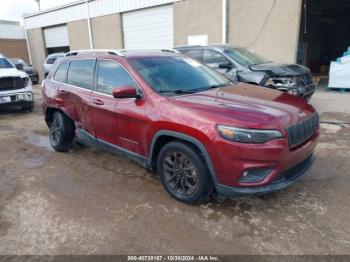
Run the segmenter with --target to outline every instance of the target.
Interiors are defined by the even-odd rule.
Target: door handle
[[[104,105],[104,102],[102,100],[98,99],[92,99],[92,103],[96,104],[97,105]]]

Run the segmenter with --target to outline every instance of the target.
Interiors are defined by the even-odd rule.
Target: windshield
[[[272,62],[269,60],[264,58],[257,54],[252,52],[247,49],[243,48],[229,48],[231,49],[226,49],[225,48],[224,53],[240,64],[244,66],[249,66],[258,64],[262,64]]]
[[[170,57],[149,57],[133,58],[129,60],[131,64],[142,76],[149,85],[158,93],[171,94],[176,94],[197,92],[230,84],[230,81],[225,78],[215,71],[206,66],[205,66],[190,58],[169,56]]]
[[[5,58],[0,58],[0,68],[14,68],[14,66]]]

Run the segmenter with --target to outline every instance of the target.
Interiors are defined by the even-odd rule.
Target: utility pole
[[[40,0],[35,0],[35,2],[36,2],[38,6],[39,12],[41,11]]]

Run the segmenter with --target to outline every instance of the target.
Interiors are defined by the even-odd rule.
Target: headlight
[[[217,127],[220,134],[223,138],[237,142],[246,143],[264,143],[270,140],[275,139],[281,138],[284,136],[277,130],[270,130],[250,129],[246,129],[227,126],[221,125]]]
[[[268,78],[264,85],[264,86],[269,87],[273,87],[281,91],[287,91],[292,88],[295,88],[297,84],[297,80],[291,77],[270,77],[272,78]]]
[[[26,77],[22,78],[22,79],[24,87],[27,87],[30,81],[29,77]]]

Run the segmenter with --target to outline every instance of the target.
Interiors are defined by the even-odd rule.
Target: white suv
[[[32,83],[30,79],[26,73],[17,69],[14,64],[10,62],[7,58],[0,54],[0,108],[17,107],[22,107],[23,110],[28,111],[33,111],[34,102],[32,88]]]

